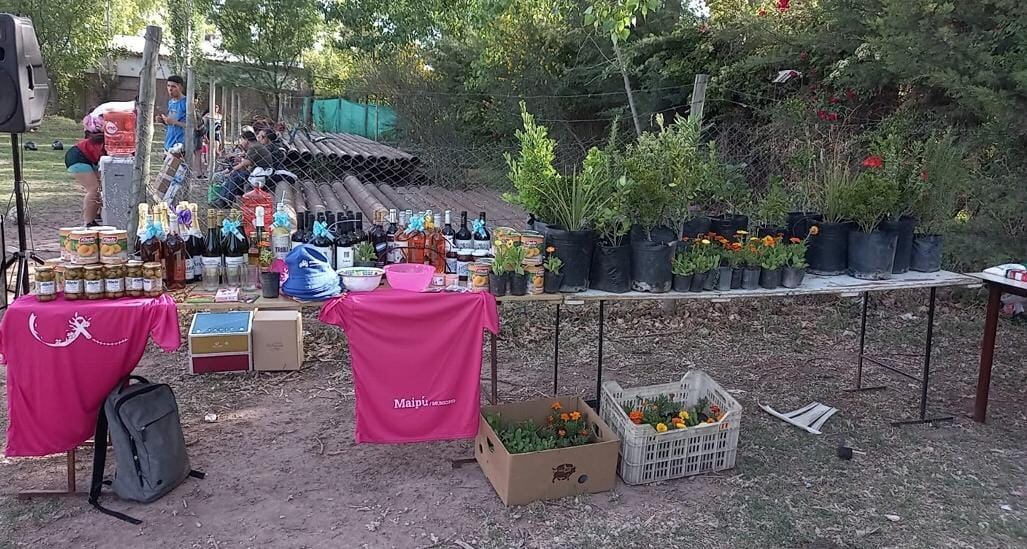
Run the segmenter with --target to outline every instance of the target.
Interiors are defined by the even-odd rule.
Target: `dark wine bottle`
[[[467,211],[462,211],[461,216],[460,227],[454,236],[454,245],[459,249],[474,249],[473,237],[468,227],[468,215]]]
[[[376,255],[376,265],[381,268],[386,264],[388,245],[388,236],[383,225],[383,211],[380,210],[375,212],[374,224],[368,234],[368,240],[374,246]]]
[[[485,250],[487,251],[491,249],[491,236],[487,228],[486,221],[486,212],[480,212],[478,223],[473,234],[473,248],[477,250]]]
[[[330,232],[327,229],[327,217],[325,211],[317,211],[314,227],[311,231],[311,237],[309,244],[323,254],[328,261],[332,261],[332,250],[334,242]],[[325,231],[317,230],[324,227]]]

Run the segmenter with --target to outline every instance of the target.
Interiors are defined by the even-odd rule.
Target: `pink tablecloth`
[[[471,438],[475,436],[478,424],[483,328],[498,334],[498,313],[494,296],[487,293],[419,293],[379,288],[373,292],[351,293],[329,300],[322,308],[320,319],[324,322],[342,327],[349,342],[356,397],[356,442],[394,443]]]
[[[180,343],[177,309],[172,298],[166,295],[156,298],[125,298],[117,300],[40,302],[32,295],[22,297],[11,304],[0,323],[0,351],[6,364],[9,419],[6,456],[40,456],[68,451],[87,440],[94,431],[97,414],[107,394],[134,369],[142,355],[149,337],[167,352],[177,349]]]

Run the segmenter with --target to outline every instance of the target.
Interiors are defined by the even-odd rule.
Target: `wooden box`
[[[252,369],[252,337],[253,311],[233,311],[231,312],[220,312],[198,313],[194,315],[189,332],[190,372],[194,374],[231,371],[247,371]]]

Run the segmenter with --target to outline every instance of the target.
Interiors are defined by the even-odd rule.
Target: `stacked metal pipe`
[[[420,161],[416,156],[400,150],[354,134],[296,130],[285,137],[289,140],[289,148],[286,155],[286,167],[301,176],[322,181],[332,181],[353,174],[364,180],[385,183],[405,184]]]

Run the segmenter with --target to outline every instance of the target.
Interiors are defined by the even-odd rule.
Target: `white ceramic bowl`
[[[356,292],[362,292],[373,291],[380,285],[384,270],[380,268],[366,267],[350,267],[341,269],[337,271],[341,277],[346,290]]]

